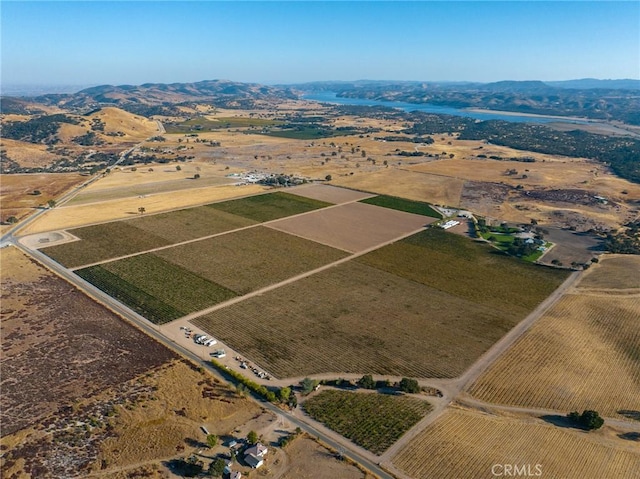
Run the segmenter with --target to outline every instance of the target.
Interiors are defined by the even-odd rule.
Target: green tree
[[[604,419],[600,416],[598,412],[593,410],[585,410],[581,415],[576,411],[570,412],[567,417],[572,422],[578,426],[588,430],[592,430],[599,429],[604,423]]]
[[[209,448],[214,448],[218,443],[218,437],[214,434],[209,434],[206,439],[208,444]]]
[[[408,378],[402,378],[399,384],[399,389],[404,392],[409,393],[416,393],[420,392],[420,387],[417,380]]]
[[[56,201],[52,199],[50,199],[50,201],[49,199],[47,203],[49,207],[50,208],[54,208],[56,205]]]
[[[306,395],[310,393],[314,390],[318,383],[318,382],[309,378],[305,378],[301,381],[302,391],[302,395]]]
[[[326,175],[325,178],[326,181],[331,181],[332,179],[332,175]]]
[[[279,397],[280,401],[284,403],[288,403],[290,399],[291,393],[291,388],[287,387],[282,387],[279,391]]]
[[[41,191],[39,190],[34,190],[32,193],[32,195],[37,196],[41,195]]]
[[[252,430],[248,433],[247,438],[248,442],[253,445],[257,443],[258,441],[258,436],[256,432]]]
[[[216,477],[223,477],[226,464],[222,458],[218,458],[211,462],[208,471],[209,475]]]
[[[6,222],[10,224],[14,224],[18,222],[18,218],[14,216],[9,216],[6,221]]]
[[[197,174],[194,174],[193,178],[195,179],[199,179],[200,178],[200,174],[199,173],[195,173]]]
[[[370,374],[367,374],[362,377],[357,383],[358,386],[365,389],[375,389],[376,387],[376,383]]]
[[[144,207],[139,207],[138,210],[140,214],[144,214],[146,212],[146,208]]]
[[[180,165],[177,165],[176,167],[176,171],[181,171],[181,169],[182,169]]]

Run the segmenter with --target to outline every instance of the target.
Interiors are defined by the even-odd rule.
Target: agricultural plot
[[[160,237],[172,243],[180,242],[223,232],[255,224],[255,222],[246,218],[203,206],[154,215],[145,216],[128,221],[129,224],[146,232]]]
[[[638,411],[640,404],[640,298],[636,295],[605,295],[571,294],[564,297],[501,357],[492,366],[469,390],[472,395],[487,402],[527,407],[534,407],[563,411],[592,409],[607,417],[626,418],[625,412]]]
[[[144,254],[75,271],[79,276],[93,284],[106,293],[122,302],[155,324],[163,324],[194,311],[197,311],[234,297],[235,293],[176,265],[167,262],[153,254]]]
[[[475,242],[461,236],[448,233],[438,228],[431,228],[403,240],[367,254],[355,260],[472,302],[517,316],[514,320],[522,319],[559,286],[567,277],[569,272],[530,264],[506,256],[483,243]]]
[[[419,399],[402,396],[393,396],[374,393],[359,393],[331,390],[326,390],[304,402],[304,409],[311,417],[375,454],[381,454],[431,410],[431,405],[427,402]]]
[[[640,288],[640,256],[636,255],[604,255],[600,257],[600,263],[592,265],[580,282],[579,289],[636,289]]]
[[[158,251],[154,254],[173,264],[192,272],[201,277],[218,284],[241,295],[262,287],[278,282],[337,260],[346,256],[344,252],[262,226],[231,233],[192,243]]]
[[[129,222],[123,221],[90,226],[69,231],[82,240],[41,249],[44,253],[67,268],[72,268],[105,260],[112,258],[167,245],[169,241],[157,235],[138,229]]]
[[[371,194],[349,189],[337,187],[331,185],[321,184],[308,184],[294,189],[293,191],[296,195],[305,197],[329,203],[338,204],[364,199],[373,196]]]
[[[517,465],[521,467],[530,465],[531,477],[537,472],[536,465],[540,465],[541,477],[576,479],[635,478],[640,470],[640,453],[632,440],[624,440],[604,430],[587,434],[574,429],[557,427],[539,420],[527,420],[489,415],[482,413],[449,408],[438,420],[423,431],[393,458],[393,464],[409,476],[417,478],[432,477],[481,478],[496,476],[491,472],[494,465]],[[504,470],[499,467],[492,472],[504,474]]]
[[[328,203],[283,192],[277,192],[268,194],[252,196],[208,205],[211,208],[247,218],[259,222],[263,222],[311,211],[331,205]]]
[[[350,252],[358,252],[378,245],[387,242],[421,228],[435,220],[422,216],[360,203],[350,203],[327,209],[319,210],[309,214],[292,218],[287,218],[271,223],[269,227],[309,239],[324,244]]]
[[[433,209],[429,204],[397,197],[382,195],[377,196],[361,200],[362,203],[374,205],[415,214],[441,219],[442,215]]]
[[[457,297],[354,261],[350,261],[195,319],[191,322],[221,340],[280,378],[330,372],[341,373],[400,375],[412,377],[454,377],[460,374],[497,340],[515,325],[519,319],[510,314]]]

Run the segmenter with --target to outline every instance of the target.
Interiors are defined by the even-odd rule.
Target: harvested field
[[[93,284],[101,290],[122,302],[155,324],[163,324],[192,312],[200,310],[236,296],[232,291],[205,279],[179,266],[172,264],[153,254],[143,254],[75,271],[79,276]]]
[[[368,474],[365,474],[355,466],[337,458],[336,455],[305,435],[297,438],[290,444],[284,450],[289,461],[287,469],[281,479],[369,479],[373,477]],[[267,475],[266,477],[275,477]]]
[[[599,289],[636,289],[640,288],[640,255],[614,255],[608,254],[600,256],[600,260],[599,264],[593,264],[590,269],[586,272],[579,285],[580,290]]]
[[[636,478],[640,469],[640,453],[632,441],[621,439],[606,426],[601,430],[589,433],[569,428],[562,428],[534,419],[519,419],[450,408],[438,420],[423,431],[393,459],[393,464],[412,478],[433,477],[478,478],[492,477],[492,466],[505,464],[523,466],[530,465],[532,476],[536,473],[535,465],[541,465],[541,477],[575,479]],[[501,468],[495,470],[504,474]]]
[[[243,230],[192,243],[158,251],[154,254],[199,276],[220,285],[241,295],[262,287],[279,282],[296,275],[316,268],[344,257],[346,253],[335,249],[262,226]]]
[[[279,378],[331,372],[342,373],[401,375],[412,377],[454,377],[460,374],[497,340],[517,323],[518,318],[490,307],[477,304],[370,267],[355,261],[350,261],[279,288],[194,319],[192,323],[221,340]]]
[[[371,194],[353,190],[322,184],[314,184],[310,185],[305,185],[292,190],[296,195],[314,199],[320,201],[334,204],[338,204],[355,201],[358,201],[371,196]]]
[[[394,239],[423,227],[436,220],[423,216],[361,203],[350,203],[332,208],[319,210],[309,214],[292,218],[288,218],[269,224],[269,227],[350,252],[356,252],[364,250]]]
[[[268,194],[252,196],[220,203],[214,203],[208,206],[215,209],[247,218],[259,222],[263,222],[311,211],[328,206],[328,203],[283,192],[276,192]]]
[[[70,233],[78,237],[81,241],[67,243],[42,249],[44,253],[66,267],[72,268],[138,252],[170,244],[168,240],[137,228],[130,222],[113,222],[71,230]]]
[[[598,411],[602,416],[624,418],[620,411],[639,411],[640,400],[640,295],[605,295],[569,294],[564,297],[482,375],[470,389],[471,395],[485,401],[502,404],[550,409],[562,411],[593,409]]]
[[[332,390],[326,390],[304,402],[303,408],[311,417],[375,454],[381,454],[431,410],[431,405],[424,400],[402,396],[394,396],[375,393],[360,393]]]
[[[414,200],[450,206],[459,206],[462,189],[464,181],[460,179],[411,171],[394,167],[366,174],[356,174],[352,176],[342,176],[336,177],[332,180],[332,184],[368,191],[375,193],[402,197]]]
[[[385,195],[381,195],[361,200],[362,203],[369,204],[420,215],[431,217],[438,219],[442,219],[442,214],[434,210],[429,204]]]
[[[172,243],[185,241],[219,233],[255,224],[252,220],[204,206],[185,209],[154,215],[147,215],[128,221],[128,224],[146,232],[140,235],[148,234],[158,236]]]
[[[420,283],[463,299],[516,316],[513,320],[517,323],[558,287],[569,276],[566,271],[533,265],[501,254],[486,244],[473,241],[461,236],[448,233],[439,228],[431,228],[403,240],[367,254],[355,260]]]
[[[7,435],[40,421],[60,408],[131,379],[174,358],[174,354],[95,302],[67,283],[43,268],[14,247],[0,249],[2,264],[2,390],[1,403],[2,435]]]
[[[144,207],[147,214],[206,204],[216,201],[225,200],[245,195],[259,193],[265,191],[266,187],[259,185],[250,185],[242,187],[226,186],[208,187],[162,193],[135,199],[127,198],[102,202],[98,205],[92,204],[57,207],[21,231],[24,234],[29,234],[76,227],[119,219],[131,218],[139,216],[138,207]]]

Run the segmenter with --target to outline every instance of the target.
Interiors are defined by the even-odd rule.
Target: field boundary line
[[[266,286],[246,294],[215,305],[200,311],[197,311],[176,319],[183,321],[190,321],[196,318],[251,298],[279,288],[316,274],[339,265],[347,262],[383,247],[396,242],[423,231],[426,227],[424,227],[411,231],[393,239],[358,252],[311,270],[286,279],[280,282]]]
[[[99,265],[136,256],[148,253],[152,253],[158,251],[206,240],[220,236],[262,226],[268,227],[272,223],[285,219],[293,218],[314,213],[320,210],[332,209],[355,201],[332,205],[326,207],[276,219],[250,225],[201,237],[196,238],[158,247],[142,251],[108,259],[71,268],[67,268],[71,271],[74,271],[85,268]],[[270,229],[294,236],[299,236],[279,230],[275,228]],[[332,248],[340,251],[344,251],[339,248],[333,247]],[[319,242],[303,238],[304,239],[320,244]]]

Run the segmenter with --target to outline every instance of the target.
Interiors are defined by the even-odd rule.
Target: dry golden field
[[[586,272],[579,285],[580,290],[589,290],[593,289],[600,290],[640,289],[640,255],[618,255],[608,254],[600,256],[600,263],[592,265],[590,269]]]
[[[105,201],[101,203],[72,206],[65,206],[51,210],[45,215],[21,231],[22,234],[29,234],[60,229],[71,228],[96,223],[127,218],[138,215],[138,207],[145,207],[146,214],[154,213],[214,202],[262,192],[268,189],[260,185],[240,186],[217,186],[161,193],[140,198],[128,198]]]
[[[88,179],[76,173],[61,173],[59,174],[21,174],[3,175],[0,179],[0,199],[2,212],[1,216],[4,221],[10,216],[15,216],[20,219],[32,212],[34,207],[46,204],[48,200],[56,198],[73,187]],[[32,194],[36,189],[42,193],[36,196]]]
[[[580,283],[576,293],[566,295],[480,377],[469,391],[474,397],[488,402],[518,406],[551,409],[562,411],[593,409],[606,417],[626,418],[629,411],[637,411],[640,404],[640,322],[640,293],[629,294],[627,290],[614,291],[616,286],[626,287],[638,278],[638,256],[606,258],[588,273],[584,283]],[[591,292],[584,287],[610,287],[606,293]]]
[[[451,407],[439,418],[422,432],[392,459],[394,466],[413,478],[439,477],[473,479],[493,477],[492,466],[497,465],[494,471],[505,475],[503,465],[531,466],[529,470],[533,477],[537,471],[535,465],[540,465],[541,477],[571,479],[637,478],[640,470],[640,453],[636,441],[619,437],[619,432],[606,425],[600,430],[590,433],[570,428],[563,428],[547,423],[540,419],[511,417],[494,415]]]
[[[50,165],[60,157],[47,151],[47,146],[42,144],[36,144],[5,138],[0,141],[1,148],[5,150],[8,157],[22,166],[27,168],[36,167],[44,167]],[[4,177],[9,175],[2,175]]]

